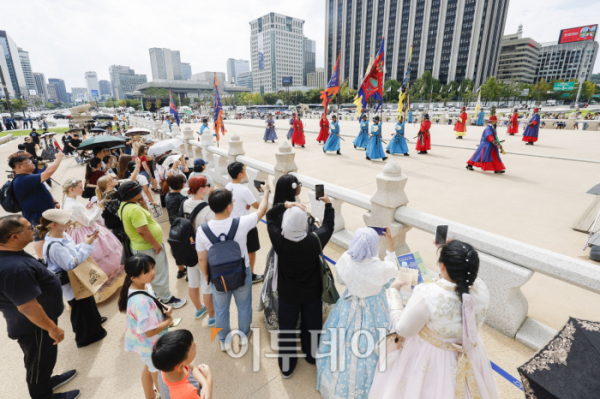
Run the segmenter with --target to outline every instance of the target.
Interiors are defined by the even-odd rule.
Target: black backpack
[[[21,212],[22,209],[15,196],[13,190],[13,181],[9,180],[1,187],[0,192],[0,203],[2,207],[6,212],[15,213]]]
[[[203,202],[196,206],[192,212],[186,218],[183,213],[183,207],[185,200],[180,204],[179,216],[174,221],[170,229],[168,241],[170,245],[171,251],[177,265],[182,265],[190,267],[196,266],[198,262],[197,252],[195,246],[195,230],[193,229],[192,222],[195,218],[208,204]]]
[[[246,269],[245,260],[241,252],[239,244],[234,240],[239,224],[239,218],[234,218],[228,235],[222,234],[217,238],[212,232],[206,223],[201,226],[204,233],[212,244],[208,252],[209,279],[214,285],[218,292],[229,292],[237,289],[244,285],[246,277]]]

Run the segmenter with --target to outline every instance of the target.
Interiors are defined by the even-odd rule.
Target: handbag
[[[334,304],[339,300],[340,296],[335,286],[334,278],[331,270],[327,262],[324,257],[322,245],[320,239],[314,231],[312,234],[316,237],[319,243],[320,249],[320,253],[319,257],[320,267],[322,282],[322,301],[330,304]]]

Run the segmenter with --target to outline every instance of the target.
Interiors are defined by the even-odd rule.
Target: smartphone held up
[[[438,245],[444,245],[447,243],[448,225],[439,225],[436,227],[435,240],[435,244]]]
[[[376,231],[379,236],[384,236],[385,234],[386,229],[385,227],[367,226],[368,227]]]
[[[320,184],[316,185],[315,186],[315,196],[316,200],[318,200],[323,197],[325,196],[324,187],[324,185]]]
[[[262,187],[265,183],[264,181],[256,180],[254,180],[254,186],[257,190],[257,191],[261,193],[265,191],[262,188]]]

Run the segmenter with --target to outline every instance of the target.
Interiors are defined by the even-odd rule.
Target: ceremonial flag
[[[218,79],[215,71],[214,76],[214,103],[213,107],[214,111],[214,129],[216,136],[218,142],[219,142],[221,134],[225,134],[226,130],[225,130],[222,117],[223,115],[223,111],[219,94],[218,89]]]
[[[354,103],[357,105],[357,116],[361,113],[363,109],[367,109],[367,102],[370,97],[377,102],[377,107],[375,111],[376,113],[382,104],[383,98],[384,61],[384,45],[385,39],[383,36],[379,51],[373,62],[373,64],[358,90],[357,96]]]
[[[448,93],[450,93],[452,90],[452,85],[449,85]]]
[[[475,117],[478,114],[481,107],[481,93],[479,93],[478,96],[477,103],[475,109]]]
[[[408,100],[408,91],[410,79],[410,66],[412,59],[412,52],[413,48],[411,44],[409,58],[404,78],[402,85],[399,91],[400,93],[399,98],[398,113],[401,114],[404,110],[403,105],[405,100]],[[408,101],[406,101],[406,109],[408,109]]]
[[[457,93],[460,93],[461,92],[461,88],[462,84],[463,83],[459,84],[459,86],[457,90]]]
[[[335,65],[333,69],[332,75],[328,84],[325,90],[321,92],[322,106],[323,104],[325,114],[327,114],[327,109],[329,104],[333,98],[338,92],[340,88],[340,79],[339,81],[340,73],[340,53],[338,53],[338,57]]]
[[[171,88],[169,86],[170,109],[169,110],[170,114],[173,114],[179,127],[180,124],[180,120],[178,114],[177,108],[175,103],[171,92]]]
[[[465,93],[469,90],[469,86],[467,84],[467,87],[465,89]]]

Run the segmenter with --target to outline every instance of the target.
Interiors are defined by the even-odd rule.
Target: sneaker
[[[264,280],[264,275],[254,274],[253,272],[252,277],[252,284],[258,283]]]
[[[53,390],[55,390],[69,382],[77,375],[77,371],[75,370],[71,370],[59,375],[51,377],[51,381],[50,382]]]
[[[182,271],[178,271],[177,275],[177,279],[180,279],[186,276],[186,271],[184,270]]]
[[[170,300],[167,302],[163,302],[163,304],[170,306],[175,309],[178,309],[184,306],[187,302],[187,300],[185,299],[179,299],[174,296],[172,296]]]
[[[247,336],[242,337],[240,341],[240,343],[243,347],[244,346],[248,345],[248,341],[251,336],[252,336],[253,331],[251,328],[250,331]]]
[[[231,350],[231,343],[225,343],[221,341],[219,341],[220,343],[221,351],[226,352]]]
[[[70,391],[61,393],[54,393],[52,397],[54,399],[75,399],[79,398],[81,393],[80,390],[72,390],[74,391]]]
[[[209,316],[208,321],[208,326],[210,327],[214,327],[216,324],[216,319],[215,317],[211,318]]]
[[[195,318],[197,319],[201,317],[208,312],[205,306],[201,309],[200,310],[196,310],[195,314]]]

